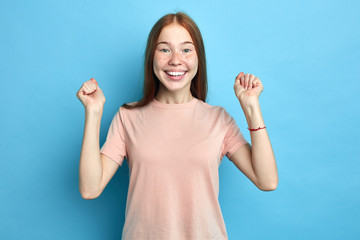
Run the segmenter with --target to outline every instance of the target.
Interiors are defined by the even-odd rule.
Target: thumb
[[[96,83],[97,87],[98,85],[97,81],[93,78],[90,79],[90,80]]]

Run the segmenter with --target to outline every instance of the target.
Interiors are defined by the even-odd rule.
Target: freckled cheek
[[[185,60],[188,65],[194,67],[192,68],[196,68],[198,64],[198,60],[197,57],[192,56],[188,56],[184,58],[186,59]]]
[[[161,69],[167,62],[167,58],[165,57],[159,56],[155,56],[154,58],[154,62],[153,64],[154,68],[159,69],[157,70],[161,70]]]
[[[161,63],[166,62],[168,61],[168,57],[159,55],[154,57],[154,61]]]

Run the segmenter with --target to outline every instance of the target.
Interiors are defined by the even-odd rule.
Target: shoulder
[[[201,112],[202,112],[204,117],[209,120],[212,119],[218,121],[220,121],[222,124],[223,126],[227,122],[229,121],[230,115],[226,110],[225,108],[219,105],[212,105],[208,103],[201,101]]]
[[[132,101],[134,102],[129,102],[125,103],[119,107],[118,112],[124,116],[128,117],[132,117],[137,116],[140,114],[143,114],[148,108],[149,104],[144,106],[140,106],[132,108],[128,108],[124,106],[125,104],[132,107],[139,103],[141,101]]]
[[[123,105],[126,105],[124,104],[131,106],[137,105],[136,104],[140,101],[136,101],[132,102],[126,102],[122,105],[121,104],[120,108],[124,109],[125,107]]]
[[[118,112],[127,112],[129,110],[133,110],[137,108],[132,108],[130,109],[125,107],[124,105],[133,106],[134,106],[140,101],[133,101],[135,102],[130,102],[126,103],[126,102],[120,106],[118,110],[120,111]]]
[[[204,102],[200,100],[199,103],[200,101],[201,106],[210,112],[216,113],[220,113],[224,111],[226,110],[221,106],[219,105],[210,105],[209,103],[205,102]]]
[[[226,129],[229,125],[234,124],[235,120],[233,116],[225,109],[225,107],[218,105],[211,105],[207,103],[204,103],[204,107],[205,105],[223,124]]]
[[[139,101],[133,101],[135,102],[131,102],[127,103],[128,105],[132,106],[136,105]]]

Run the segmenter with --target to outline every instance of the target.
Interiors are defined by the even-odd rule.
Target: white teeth
[[[180,76],[185,74],[185,72],[166,72],[170,75],[175,76]]]

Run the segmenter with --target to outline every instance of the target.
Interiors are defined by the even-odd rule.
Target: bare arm
[[[85,199],[93,199],[99,197],[109,182],[116,172],[119,166],[117,163],[105,155],[100,153],[99,138],[101,118],[102,116],[102,111],[99,113],[87,111],[85,114],[85,125],[82,149],[81,151],[79,173],[79,186],[81,195]]]
[[[276,163],[273,151],[268,134],[266,128],[256,131],[250,131],[251,143],[252,143],[251,152],[251,160],[257,183],[260,188],[266,190],[275,190],[278,183],[278,176]],[[256,102],[253,106],[243,107],[244,112],[246,117],[249,128],[256,128],[265,126],[261,111],[259,102]]]
[[[248,143],[236,151],[230,158],[230,159],[240,171],[244,173],[258,188],[264,191],[271,191],[276,189],[279,180],[275,158],[268,134],[267,133],[266,128],[256,131],[250,131],[252,147]],[[248,109],[244,108],[244,112],[248,123],[249,128],[265,127],[260,108],[260,107],[257,103],[255,106]]]
[[[79,187],[81,195],[85,199],[89,199],[97,197],[102,176],[102,168],[103,168],[100,156],[100,149],[99,140],[100,126],[102,115],[102,109],[99,111],[85,111],[85,122],[83,139],[80,159],[79,172]]]
[[[271,191],[276,189],[279,180],[275,158],[268,134],[266,128],[250,132],[252,146],[247,144],[236,151],[230,158],[241,171],[260,189],[266,191]],[[244,75],[242,71],[235,79],[234,90],[244,112],[249,128],[257,129],[257,128],[265,126],[260,107],[259,101],[259,97],[263,89],[262,83],[260,79],[251,74]]]
[[[84,199],[90,199],[97,198],[102,192],[119,167],[120,166],[104,154],[100,154],[99,136],[101,120],[105,101],[105,97],[96,80],[91,77],[91,80],[84,83],[79,90],[76,95],[83,104],[85,108],[85,122],[83,139],[79,167],[79,189],[81,194]]]

